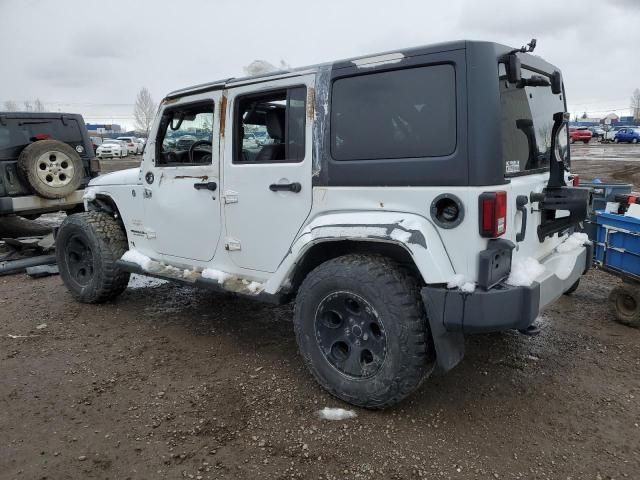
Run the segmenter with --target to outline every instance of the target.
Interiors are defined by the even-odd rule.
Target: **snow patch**
[[[92,201],[96,199],[96,195],[95,190],[91,189],[87,189],[89,190],[85,190],[85,192],[82,198],[84,199],[82,200]]]
[[[146,288],[150,288],[162,285],[168,283],[166,280],[159,279],[140,275],[136,274],[132,274],[129,281],[127,288],[132,289]]]
[[[474,282],[468,279],[462,274],[455,274],[449,281],[447,284],[447,288],[450,289],[459,288],[463,292],[467,293],[471,293],[475,291],[476,286]]]
[[[202,277],[208,279],[215,280],[222,285],[229,277],[229,275],[222,271],[210,268],[207,268],[202,271]]]
[[[247,285],[247,289],[252,293],[258,293],[263,290],[263,286],[262,284],[258,282],[252,281]]]
[[[358,59],[351,61],[359,68],[372,68],[376,67],[380,65],[391,64],[400,62],[405,57],[402,53],[398,52],[396,53],[392,53],[379,55]]]
[[[390,237],[393,239],[403,243],[408,243],[412,235],[412,233],[411,232],[399,229],[395,229],[391,232]]]
[[[141,253],[136,250],[128,250],[122,255],[121,260],[136,264],[146,271],[157,270],[159,266],[158,262],[155,262],[145,255]]]
[[[336,421],[349,419],[357,417],[356,412],[352,410],[348,410],[340,408],[332,408],[326,407],[321,410],[317,411],[320,418],[325,420]]]
[[[510,274],[506,281],[507,284],[514,286],[530,286],[535,280],[539,276],[545,271],[545,267],[538,262],[535,258],[529,257],[522,259],[515,259],[512,264]]]
[[[577,249],[582,246],[589,241],[587,234],[583,233],[576,232],[571,235],[562,243],[558,245],[556,249],[558,253],[567,253]]]

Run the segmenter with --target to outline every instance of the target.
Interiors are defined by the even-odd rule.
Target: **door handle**
[[[527,215],[527,210],[526,206],[528,203],[528,199],[526,195],[518,195],[516,198],[516,204],[517,210],[522,213],[522,221],[521,228],[520,232],[516,234],[516,241],[519,242],[523,241],[526,235]]]
[[[206,189],[207,190],[214,191],[218,188],[216,182],[205,182],[203,183],[197,183],[193,185],[195,189],[200,190]]]
[[[299,193],[302,189],[302,188],[301,184],[297,182],[292,182],[294,183],[284,184],[271,184],[269,187],[270,190],[274,192],[281,191],[290,191],[294,193]]]

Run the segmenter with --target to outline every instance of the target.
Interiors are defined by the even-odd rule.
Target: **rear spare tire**
[[[56,238],[56,258],[61,278],[73,296],[82,303],[100,303],[116,297],[126,289],[131,274],[119,269],[116,263],[127,250],[128,244],[123,227],[111,216],[102,212],[86,212],[68,216],[61,225]]]
[[[384,408],[397,403],[414,391],[434,368],[434,355],[424,310],[417,283],[409,274],[393,261],[385,257],[353,254],[330,260],[322,264],[307,275],[300,288],[296,300],[294,314],[294,326],[300,351],[308,368],[322,387],[338,398],[355,405],[370,408]]]
[[[55,140],[42,140],[33,143],[24,148],[19,157],[18,164],[21,171],[30,186],[37,195],[48,199],[64,198],[79,188],[85,176],[83,163],[78,153],[68,144]]]

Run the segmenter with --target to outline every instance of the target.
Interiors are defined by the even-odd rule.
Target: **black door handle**
[[[523,241],[526,235],[527,215],[527,210],[526,206],[528,203],[528,199],[526,195],[518,195],[516,198],[516,204],[517,210],[522,213],[522,220],[521,231],[516,234],[516,241],[519,242]]]
[[[199,190],[206,189],[211,191],[215,191],[217,189],[217,185],[216,182],[205,182],[203,183],[197,183],[193,185],[195,189]]]
[[[274,192],[279,191],[290,191],[295,193],[299,193],[300,192],[302,188],[301,184],[297,182],[292,182],[294,183],[284,184],[271,184],[269,187],[270,190]]]

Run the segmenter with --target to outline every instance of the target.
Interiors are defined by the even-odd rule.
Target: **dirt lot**
[[[572,297],[563,297],[540,317],[541,335],[529,338],[513,332],[468,337],[465,361],[445,376],[434,375],[416,394],[395,409],[379,412],[356,409],[358,418],[337,422],[320,421],[316,411],[326,406],[348,407],[322,391],[304,368],[296,349],[289,307],[268,306],[228,296],[137,278],[117,301],[99,307],[76,304],[56,277],[34,280],[22,275],[0,278],[0,401],[0,479],[153,478],[312,478],[576,479],[640,478],[640,332],[615,323],[606,298],[616,280],[600,272],[591,272]],[[593,147],[574,148],[574,170],[597,173],[640,161],[640,151],[625,161],[591,154]]]

